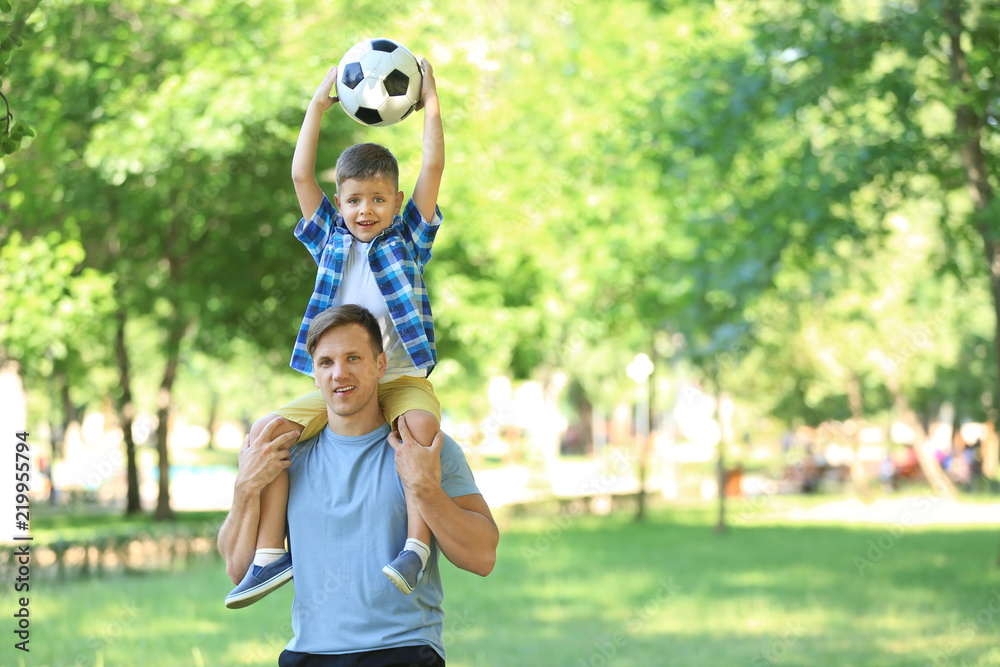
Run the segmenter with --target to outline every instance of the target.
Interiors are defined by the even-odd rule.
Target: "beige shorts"
[[[399,416],[413,409],[424,410],[432,414],[440,421],[441,417],[440,404],[434,393],[432,385],[427,378],[404,376],[390,382],[379,385],[379,399],[386,421],[393,426]],[[320,391],[316,390],[285,405],[271,413],[303,426],[303,431],[298,441],[306,440],[320,433],[327,423],[327,406]]]

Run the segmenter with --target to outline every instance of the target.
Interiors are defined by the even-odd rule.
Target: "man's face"
[[[374,178],[366,180],[346,179],[339,184],[335,200],[338,209],[344,219],[346,226],[355,238],[364,243],[370,242],[381,232],[389,227],[401,208],[403,197],[402,191],[397,191],[393,182],[384,178]]]
[[[335,416],[345,418],[382,416],[378,401],[378,384],[386,369],[385,355],[375,353],[367,331],[359,324],[352,323],[327,330],[318,340],[312,354],[316,387],[320,390],[327,404],[331,422]],[[343,433],[334,428],[335,432],[346,435],[351,433]]]

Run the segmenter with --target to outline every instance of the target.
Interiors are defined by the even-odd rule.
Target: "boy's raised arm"
[[[337,67],[335,66],[328,71],[309,103],[296,145],[293,157],[291,174],[299,204],[304,218],[308,220],[315,212],[322,200],[324,195],[315,175],[317,150],[322,114],[339,100],[330,95],[337,76]]]
[[[424,71],[422,82],[421,99],[424,115],[422,166],[412,196],[414,202],[424,219],[429,222],[433,219],[443,172],[445,160],[444,138],[438,97],[432,67],[425,57],[421,62]]]

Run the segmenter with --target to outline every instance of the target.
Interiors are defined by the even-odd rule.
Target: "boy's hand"
[[[432,66],[426,58],[421,58],[421,65],[423,69],[421,91],[421,96],[420,100],[416,106],[416,110],[422,109],[425,105],[425,100],[437,96],[436,86],[436,82],[434,78]]]
[[[323,111],[325,111],[340,99],[332,94],[337,78],[337,67],[335,64],[328,72],[316,91],[310,103],[316,105]]]

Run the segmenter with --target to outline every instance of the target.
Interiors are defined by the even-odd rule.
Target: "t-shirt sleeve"
[[[441,457],[442,487],[451,498],[467,495],[480,493],[464,453],[459,445],[448,435],[444,433],[444,439],[441,449]]]
[[[294,231],[295,237],[307,247],[315,262],[319,264],[323,250],[327,244],[335,226],[338,215],[337,211],[324,193],[323,198],[316,211],[308,221],[303,217],[297,225]]]

